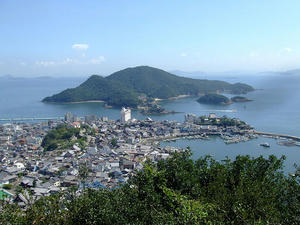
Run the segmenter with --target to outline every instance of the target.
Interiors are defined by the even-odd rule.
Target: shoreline
[[[188,97],[192,96],[190,95],[177,95],[179,96],[171,97],[166,99],[154,98],[154,101],[162,101],[171,100],[175,100]]]

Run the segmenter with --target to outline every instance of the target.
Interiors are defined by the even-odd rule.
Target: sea
[[[300,137],[300,73],[273,73],[250,74],[230,74],[222,75],[218,74],[205,77],[202,75],[193,78],[205,78],[223,80],[231,83],[242,82],[252,85],[256,90],[245,95],[242,95],[254,101],[226,105],[207,105],[196,102],[197,98],[191,97],[168,101],[162,101],[161,103],[167,110],[179,112],[174,114],[160,115],[156,115],[150,116],[154,120],[169,120],[183,122],[185,113],[192,113],[198,116],[214,113],[219,116],[225,115],[229,117],[239,118],[252,126],[259,131],[269,132],[292,135]],[[110,119],[116,120],[120,118],[120,109],[116,108],[105,108],[103,103],[90,103],[60,104],[46,103],[40,102],[43,98],[59,92],[67,88],[76,87],[88,77],[69,77],[53,78],[49,77],[27,78],[8,77],[0,77],[0,123],[10,123],[10,121],[1,121],[1,119],[20,118],[44,118],[63,117],[66,112],[71,112],[76,115],[82,117],[89,115],[106,116]],[[284,163],[284,171],[292,174],[295,170],[295,164],[300,165],[300,147],[296,146],[289,147],[277,145],[278,140],[262,137],[246,142],[242,142],[235,144],[226,145],[220,138],[215,137],[208,140],[178,140],[175,142],[161,142],[162,147],[168,145],[183,148],[190,146],[192,150],[194,159],[207,155],[211,155],[217,160],[222,160],[228,157],[233,159],[238,155],[249,155],[253,157],[262,156],[267,157],[272,154],[278,157],[285,155],[286,159]],[[137,111],[132,111],[132,118],[144,119],[148,116],[143,115]],[[264,148],[258,144],[267,142],[272,146],[269,148]]]

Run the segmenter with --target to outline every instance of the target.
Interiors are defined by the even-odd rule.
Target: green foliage
[[[215,94],[207,94],[201,97],[197,100],[199,103],[210,104],[228,104],[230,103],[230,99],[223,95]]]
[[[116,140],[115,138],[111,140],[111,145],[114,147],[118,146],[117,145],[117,138]]]
[[[210,118],[203,116],[201,116],[199,120],[195,122],[196,124],[201,125],[214,125],[223,127],[234,126],[238,127],[238,128],[242,129],[246,127],[249,128],[250,126],[248,125],[243,121],[233,118],[229,118],[225,116],[222,117],[217,119],[215,118]]]
[[[65,125],[59,125],[54,129],[48,132],[48,134],[43,138],[41,146],[43,147],[45,151],[52,151],[59,148],[68,148],[72,146],[75,142],[79,143],[80,147],[82,147],[85,145],[84,140],[85,142],[84,137],[80,137],[79,135],[80,131],[80,128],[70,128]],[[76,136],[77,140],[72,142],[71,138]]]
[[[21,224],[26,224],[22,215],[22,211],[21,210],[17,205],[13,204],[8,204],[7,202],[3,201],[0,200],[0,224],[10,225]]]
[[[136,108],[141,103],[138,96],[146,96],[150,98],[160,98],[165,99],[181,95],[192,95],[196,96],[200,93],[206,93],[220,91],[228,91],[234,93],[246,93],[254,90],[251,86],[239,83],[235,84],[232,84],[222,81],[193,79],[181,77],[171,74],[162,70],[146,66],[140,66],[133,68],[128,68],[115,73],[105,78],[95,75],[92,76],[78,87],[65,90],[60,93],[44,99],[43,102],[72,102],[92,100],[101,100],[106,102],[107,104],[118,107],[123,106]]]
[[[2,185],[3,189],[9,190],[12,189],[13,185],[12,187],[12,184],[4,184]]]
[[[161,106],[157,104],[153,104],[153,105],[146,107],[147,108],[142,110],[141,112],[144,114],[159,114],[165,111],[165,109]]]
[[[300,224],[300,209],[299,198],[300,188],[297,179],[298,174],[292,177],[287,176],[281,171],[284,157],[277,159],[274,155],[266,159],[262,157],[254,158],[247,156],[237,156],[234,162],[228,159],[217,161],[208,156],[195,161],[190,158],[190,150],[183,153],[175,153],[171,158],[160,161],[156,164],[149,161],[145,163],[143,169],[132,176],[128,183],[118,188],[111,190],[106,189],[98,190],[85,189],[79,196],[77,190],[69,190],[68,192],[41,198],[23,212],[15,205],[5,205],[1,207],[0,220],[7,224],[136,224],[278,224]]]
[[[80,181],[85,185],[85,183],[88,177],[89,171],[87,163],[81,163],[79,166],[79,171],[78,169],[79,177]]]
[[[167,186],[172,189],[178,191],[182,194],[192,199],[196,199],[213,205],[217,207],[214,215],[212,215],[213,221],[217,221],[222,224],[226,224],[230,223],[237,224],[252,224],[261,221],[272,224],[296,224],[300,222],[300,217],[296,215],[300,213],[299,197],[300,186],[298,182],[293,178],[285,176],[281,170],[284,157],[278,159],[274,156],[270,156],[268,160],[261,157],[252,159],[248,156],[237,156],[234,162],[228,159],[221,162],[216,161],[209,157],[202,158],[194,162],[184,154],[182,155],[176,155],[171,159],[164,161],[160,161],[157,166],[162,171],[166,171],[166,177],[168,181]]]
[[[88,125],[89,124],[81,124],[81,127],[80,128],[85,130],[84,133],[85,134],[94,136],[96,134],[96,130]]]
[[[254,91],[253,87],[250,86],[242,83],[234,83],[236,84],[232,84],[230,88],[231,93],[234,94],[246,94],[247,92]]]

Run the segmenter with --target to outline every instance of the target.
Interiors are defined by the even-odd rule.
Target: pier
[[[300,141],[300,137],[289,135],[284,134],[280,134],[265,132],[258,131],[254,131],[254,134],[260,135],[264,135],[276,138],[284,138],[293,140],[298,142]]]

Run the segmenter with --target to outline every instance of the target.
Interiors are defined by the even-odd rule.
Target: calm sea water
[[[300,76],[279,74],[279,75],[260,74],[253,76],[225,77],[217,78],[231,82],[245,82],[260,90],[249,93],[245,96],[254,101],[243,103],[237,103],[226,106],[219,106],[205,105],[197,103],[195,98],[186,98],[173,101],[167,101],[161,102],[167,110],[173,110],[181,113],[167,115],[151,116],[154,120],[170,120],[183,121],[184,113],[193,113],[199,116],[213,112],[220,116],[225,115],[242,119],[253,126],[258,130],[300,136]],[[119,119],[120,115],[120,109],[110,109],[104,108],[102,103],[60,104],[50,104],[42,103],[40,99],[71,87],[75,87],[85,80],[85,78],[48,78],[22,79],[0,78],[0,118],[41,117],[60,117],[69,111],[79,116],[83,116],[89,114],[94,114],[100,116],[107,116],[111,119]],[[293,171],[293,164],[296,163],[300,165],[300,147],[286,147],[277,145],[275,140],[271,139],[265,140],[261,138],[249,142],[232,145],[225,145],[222,140],[217,138],[209,141],[197,140],[192,141],[182,140],[172,143],[166,144],[182,147],[191,146],[195,157],[202,155],[210,154],[215,156],[219,160],[224,159],[226,155],[232,158],[239,154],[249,154],[253,156],[274,154],[280,156],[283,154],[287,156],[286,167],[286,171]],[[259,143],[267,141],[271,144],[271,149],[265,149],[259,146]],[[132,116],[139,119],[142,119],[146,117],[135,110]]]

